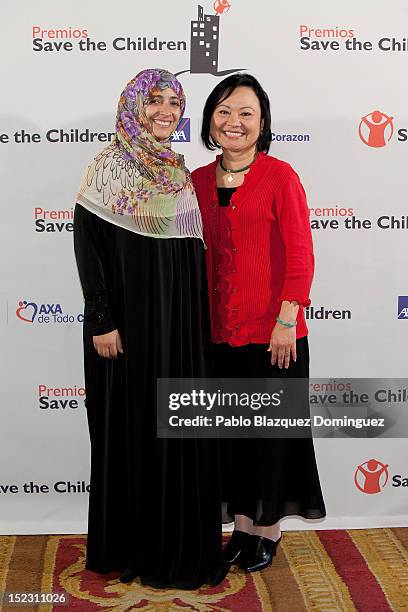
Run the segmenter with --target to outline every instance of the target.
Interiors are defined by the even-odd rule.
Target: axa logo
[[[408,296],[398,296],[398,319],[407,319],[408,321]]]
[[[235,68],[224,70],[219,70],[218,62],[220,33],[220,16],[229,11],[231,7],[231,3],[227,0],[214,0],[213,7],[216,14],[204,14],[204,10],[202,6],[198,4],[198,10],[197,19],[191,21],[190,42],[190,68],[176,73],[176,77],[187,72],[198,74],[211,74],[215,76],[224,76],[244,69],[242,68]]]
[[[182,118],[176,129],[173,133],[171,137],[171,142],[190,142],[190,118]]]
[[[62,309],[60,304],[38,304],[25,300],[21,300],[18,302],[18,306],[16,310],[16,316],[21,320],[29,323],[33,323],[38,315],[38,319],[45,315],[62,315],[63,313]]]
[[[18,300],[18,305],[15,312],[17,318],[25,323],[52,324],[83,323],[83,314],[69,314],[64,312],[60,303],[38,303],[24,299]]]
[[[389,466],[376,459],[369,459],[357,467],[354,476],[354,483],[358,490],[366,494],[373,494],[380,493],[387,483],[389,476]]]
[[[372,148],[383,148],[390,142],[396,132],[398,141],[403,142],[408,141],[408,130],[404,128],[395,129],[395,117],[380,110],[376,109],[361,117],[358,128],[358,133],[361,141],[366,145]]]

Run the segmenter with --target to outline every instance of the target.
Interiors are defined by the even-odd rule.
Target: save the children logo
[[[60,303],[38,303],[24,299],[19,299],[15,314],[20,321],[27,323],[48,324],[62,324],[83,323],[83,313],[71,314],[64,311]]]
[[[163,39],[160,35],[149,36],[141,32],[131,35],[125,33],[114,35],[111,40],[97,40],[90,32],[89,28],[79,27],[44,28],[37,24],[31,27],[32,46],[33,52],[50,53],[70,53],[75,52],[100,54],[111,50],[122,52],[155,52],[176,53],[188,51],[188,40],[175,40]],[[199,74],[210,74],[216,76],[225,76],[245,68],[234,68],[219,70],[218,61],[221,23],[220,18],[231,10],[232,4],[230,0],[212,0],[212,6],[215,14],[204,14],[204,6],[198,5],[197,19],[190,21],[190,68],[175,73],[177,76],[184,73]]]
[[[366,494],[375,494],[381,492],[387,483],[389,477],[388,464],[385,464],[376,459],[369,459],[357,467],[354,476],[354,482],[359,491]]]
[[[405,474],[395,473],[390,475],[390,466],[377,459],[372,458],[360,464],[355,471],[354,476],[354,483],[357,489],[362,493],[370,495],[380,493],[390,480],[390,485],[394,488],[408,490],[408,476]]]
[[[42,410],[57,410],[61,413],[76,409],[85,402],[86,391],[84,387],[80,385],[51,387],[45,384],[38,384],[36,391],[36,396],[38,399],[38,407]]]
[[[371,148],[377,149],[381,149],[385,147],[389,144],[391,140],[395,141],[404,142],[408,142],[408,129],[405,127],[397,127],[395,117],[379,109],[375,109],[366,114],[359,119],[358,130],[358,134],[361,142]]]
[[[374,110],[361,118],[358,130],[359,136],[363,143],[371,147],[377,148],[384,147],[391,139],[394,133],[394,126],[393,122],[394,118],[379,110]]]

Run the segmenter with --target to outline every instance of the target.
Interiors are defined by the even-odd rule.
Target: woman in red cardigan
[[[249,74],[236,74],[226,78],[215,87],[205,103],[201,136],[204,144],[209,150],[222,149],[215,161],[194,171],[192,175],[204,223],[204,237],[207,247],[207,266],[214,355],[214,377],[260,378],[279,377],[307,378],[309,374],[308,332],[303,310],[310,303],[309,294],[314,268],[313,248],[305,193],[298,176],[288,163],[267,155],[271,141],[269,98],[256,79]],[[270,565],[281,537],[279,521],[286,516],[295,515],[309,519],[320,519],[326,515],[320,486],[312,438],[294,439],[222,439],[224,459],[222,470],[224,513],[224,522],[235,521],[234,531],[224,551],[224,560],[228,563],[238,562],[245,571],[257,571]]]

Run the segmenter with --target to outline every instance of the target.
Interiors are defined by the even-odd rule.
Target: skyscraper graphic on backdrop
[[[202,6],[198,6],[198,20],[191,21],[190,71],[193,73],[213,73],[218,71],[218,59],[220,20],[219,15],[204,15]]]
[[[204,14],[204,10],[202,6],[198,5],[198,19],[191,21],[190,58],[190,69],[177,72],[176,76],[188,72],[199,74],[211,74],[215,76],[222,76],[230,74],[243,69],[244,68],[237,68],[218,71],[218,61],[220,30],[220,18],[219,14],[213,15]]]

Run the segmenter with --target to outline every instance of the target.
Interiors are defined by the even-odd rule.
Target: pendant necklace
[[[224,172],[228,173],[227,180],[230,183],[232,183],[234,179],[234,174],[236,174],[244,171],[250,168],[250,167],[254,162],[257,158],[257,154],[255,154],[254,158],[249,164],[244,167],[237,169],[230,169],[226,168],[223,164],[223,159],[222,155],[219,162],[221,168]]]

